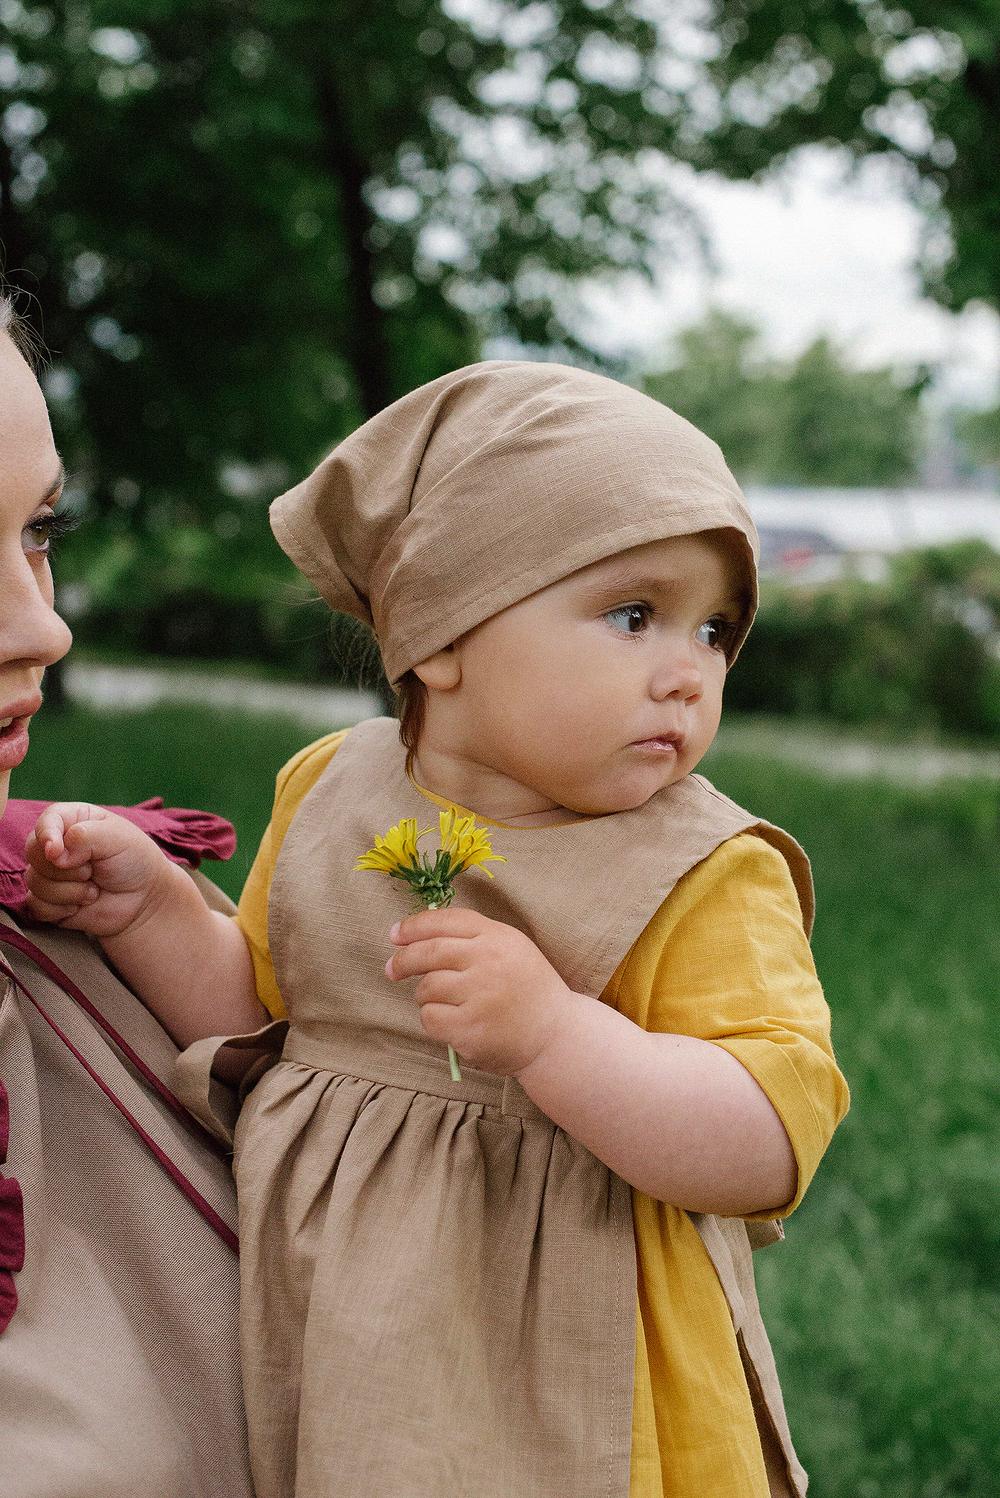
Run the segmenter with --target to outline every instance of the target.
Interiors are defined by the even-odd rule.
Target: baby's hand
[[[99,806],[83,803],[54,803],[40,815],[27,841],[29,910],[33,918],[103,937],[115,937],[145,914],[170,875],[170,865],[153,841],[126,819]]]
[[[472,1067],[511,1076],[536,1059],[573,998],[569,988],[532,940],[517,929],[463,908],[421,912],[396,924],[389,937],[398,948],[385,966],[391,980],[421,976],[413,995],[421,1006],[421,1022],[426,1034],[443,1044],[451,1044]]]

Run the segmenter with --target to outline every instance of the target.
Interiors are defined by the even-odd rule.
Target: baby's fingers
[[[71,880],[61,877],[57,880],[48,880],[33,871],[28,876],[29,899],[28,904],[29,912],[35,919],[53,923],[62,923],[93,903],[97,899],[99,892],[94,884],[79,880]]]
[[[91,879],[92,867],[87,849],[70,851],[65,848],[61,841],[56,848],[51,838],[44,843],[39,839],[37,828],[29,836],[25,845],[25,853],[30,873],[29,877],[36,875],[51,880],[81,881]]]
[[[40,815],[26,843],[26,852],[30,862],[34,865],[35,860],[44,861],[58,866],[66,857],[64,838],[66,824],[61,814],[55,808],[50,808]]]
[[[431,939],[416,941],[395,951],[384,966],[387,976],[394,981],[442,970],[464,971],[473,959],[472,943],[465,939],[455,939],[448,937],[436,937]]]
[[[90,839],[86,832],[97,809],[86,803],[53,803],[41,813],[29,838],[27,846],[29,850],[33,847],[38,850],[42,859],[55,866],[73,869],[88,861],[91,856]]]

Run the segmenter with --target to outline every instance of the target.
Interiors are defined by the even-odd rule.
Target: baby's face
[[[719,725],[728,648],[742,616],[737,572],[728,547],[716,532],[647,543],[578,571],[484,622],[454,644],[462,678],[451,698],[448,722],[461,758],[482,766],[485,781],[523,787],[553,806],[593,814],[632,809],[691,771],[709,748]]]

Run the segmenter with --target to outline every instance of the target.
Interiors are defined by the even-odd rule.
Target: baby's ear
[[[461,680],[461,666],[459,656],[452,643],[412,668],[414,672],[429,690],[447,691],[452,690],[458,686]]]

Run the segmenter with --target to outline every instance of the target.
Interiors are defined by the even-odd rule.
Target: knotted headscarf
[[[338,445],[310,476],[272,503],[272,531],[285,552],[333,608],[353,615],[373,627],[391,683],[477,624],[584,566],[650,541],[720,529],[730,532],[747,596],[745,616],[728,655],[734,659],[756,608],[757,534],[739,488],[715,443],[664,405],[608,377],[557,364],[491,360],[462,368],[422,386],[374,416]]]

